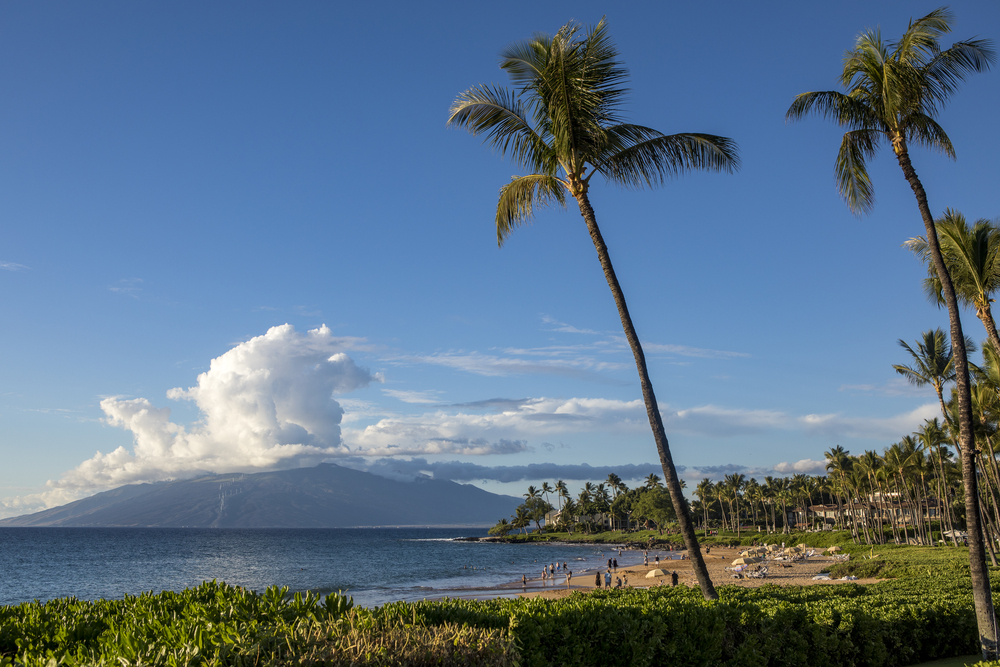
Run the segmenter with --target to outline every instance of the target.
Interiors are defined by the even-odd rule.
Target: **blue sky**
[[[578,211],[547,210],[498,249],[492,220],[499,186],[518,170],[465,132],[444,127],[449,103],[475,83],[506,83],[496,56],[510,42],[605,16],[631,76],[627,117],[665,132],[707,132],[734,138],[744,165],[736,175],[692,174],[654,190],[634,192],[597,184],[590,194],[647,355],[676,462],[691,481],[737,469],[759,474],[814,469],[826,449],[839,444],[854,453],[887,446],[936,412],[934,395],[902,385],[890,365],[908,361],[896,342],[948,322],[919,289],[924,269],[900,244],[923,230],[911,192],[888,150],[871,165],[878,203],[870,217],[852,217],[835,190],[832,167],[841,132],[818,118],[786,126],[783,116],[795,93],[835,88],[842,56],[860,30],[880,25],[889,38],[938,4],[885,2],[822,3],[508,3],[502,12],[482,3],[9,3],[0,8],[0,292],[5,326],[0,329],[0,515],[17,514],[123,483],[191,475],[204,470],[257,469],[327,461],[404,474],[422,471],[518,495],[538,471],[582,475],[576,467],[634,465],[641,476],[656,459],[636,376],[611,297]],[[912,155],[936,215],[951,206],[973,219],[997,217],[999,83],[996,71],[971,77],[940,117],[958,152],[957,162],[917,149]],[[1000,37],[1000,4],[956,1],[953,38]],[[965,328],[976,341],[985,335],[968,313]]]

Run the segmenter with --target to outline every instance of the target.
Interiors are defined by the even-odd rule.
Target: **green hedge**
[[[840,667],[846,665],[896,666],[973,653],[979,648],[969,588],[962,585],[928,585],[911,581],[865,586],[853,585],[788,588],[769,586],[753,589],[722,587],[720,602],[705,602],[696,590],[684,588],[658,588],[650,590],[600,591],[556,601],[538,599],[520,600],[422,602],[411,605],[387,605],[386,610],[399,614],[405,606],[428,623],[458,622],[485,628],[500,628],[507,621],[525,665],[650,665],[659,664],[756,666],[761,665],[800,665]]]
[[[877,584],[800,587],[720,588],[721,600],[707,603],[697,590],[684,587],[592,592],[557,600],[532,599],[464,600],[390,604],[370,610],[354,608],[341,596],[286,596],[287,590],[272,588],[261,594],[213,582],[179,593],[146,594],[121,600],[88,602],[70,599],[0,608],[0,665],[164,665],[519,664],[529,667],[553,665],[646,665],[665,664],[746,667],[783,665],[892,667],[978,652],[977,635],[968,576],[948,572],[946,576],[898,579]]]

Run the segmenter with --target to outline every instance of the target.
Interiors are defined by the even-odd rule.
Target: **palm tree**
[[[1000,352],[1000,340],[991,309],[992,296],[1000,287],[1000,230],[988,220],[979,218],[971,229],[962,214],[947,208],[944,216],[935,221],[945,263],[952,279],[958,301],[963,305],[974,307],[977,316],[983,324],[994,349]],[[944,304],[940,281],[929,260],[929,248],[925,237],[914,237],[904,244],[929,265],[929,276],[924,282],[925,290],[932,301],[940,305]]]
[[[939,500],[939,508],[947,502],[947,490],[944,463],[944,450],[942,446],[947,439],[938,418],[926,421],[915,433],[918,442],[930,454],[935,454],[931,459],[938,461],[937,482],[937,490],[936,494]],[[957,547],[957,541],[952,523],[950,506],[945,506],[944,513],[938,518],[943,521],[942,532],[946,530],[950,532],[952,544]]]
[[[914,359],[914,366],[893,365],[894,370],[910,383],[916,386],[932,385],[938,397],[943,416],[947,419],[948,411],[943,400],[943,388],[945,383],[955,380],[955,375],[952,351],[944,332],[940,328],[923,332],[921,339],[917,341],[917,352],[901,339],[897,341]],[[966,340],[967,351],[969,346],[971,342]]]
[[[728,500],[730,507],[730,515],[736,528],[737,538],[739,539],[741,532],[741,526],[739,506],[739,502],[746,479],[745,474],[730,474],[725,476],[724,483]]]
[[[837,446],[826,452],[825,457],[827,461],[825,468],[828,473],[836,474],[839,485],[834,487],[836,489],[845,490],[846,484],[846,473],[851,465],[851,460],[848,451],[838,444]],[[842,493],[834,493],[838,507],[838,522],[843,526],[844,516]],[[857,539],[853,524],[852,525],[852,535]]]
[[[526,494],[521,494],[528,499],[536,498],[540,496],[540,492],[533,486],[529,486]]]
[[[955,151],[948,136],[934,118],[967,75],[986,70],[995,58],[989,40],[960,41],[942,51],[938,38],[950,31],[951,13],[942,7],[911,23],[898,42],[884,42],[878,29],[861,33],[853,49],[846,53],[841,81],[848,93],[833,91],[798,94],[785,117],[796,121],[813,111],[832,118],[847,129],[835,165],[840,192],[855,213],[870,211],[874,204],[874,191],[865,163],[876,154],[881,142],[888,141],[916,198],[925,229],[929,255],[941,284],[942,293],[949,315],[958,394],[960,439],[963,452],[963,475],[970,536],[969,555],[976,613],[984,659],[992,659],[997,653],[996,625],[979,519],[967,356],[954,286],[944,260],[924,188],[909,158],[910,143],[938,150],[954,159]]]
[[[552,486],[550,486],[548,482],[544,482],[541,489],[541,493],[545,496],[545,501],[548,502],[548,494],[553,492]]]
[[[651,473],[645,480],[645,487],[650,489],[660,487],[662,486],[662,484],[659,476]]]
[[[732,172],[740,164],[735,143],[727,138],[704,134],[665,134],[647,127],[623,122],[617,110],[626,91],[621,86],[628,74],[617,60],[618,54],[603,20],[585,31],[572,22],[564,26],[553,36],[537,35],[529,40],[513,44],[503,51],[501,65],[517,88],[513,91],[491,86],[477,86],[462,93],[452,105],[448,123],[487,137],[487,141],[532,174],[516,176],[501,189],[496,216],[497,239],[500,246],[513,229],[531,219],[536,208],[555,203],[565,206],[567,193],[574,199],[585,222],[615,302],[636,364],[647,412],[668,490],[705,599],[718,598],[702,558],[688,508],[680,487],[642,349],[588,196],[590,181],[598,172],[606,181],[626,187],[658,186],[668,177],[698,169]]]
[[[575,523],[575,516],[577,512],[577,508],[576,504],[567,492],[565,495],[564,493],[565,500],[561,514],[561,518],[564,516],[568,534],[572,536],[572,529]]]
[[[708,535],[709,527],[708,516],[708,512],[711,501],[713,484],[710,479],[706,477],[698,484],[694,492],[701,502],[704,515],[703,519],[706,538]]]
[[[617,499],[622,483],[621,477],[614,473],[609,473],[609,474],[606,480],[607,485],[611,488],[613,495],[612,502]],[[614,529],[614,513],[611,514],[612,525],[612,529]]]
[[[899,340],[899,344],[910,354],[914,361],[914,366],[894,365],[893,368],[909,382],[916,386],[933,385],[946,423],[950,423],[951,411],[947,408],[943,399],[943,388],[945,383],[956,379],[954,368],[952,350],[944,333],[940,328],[923,332],[921,339],[917,341],[917,351],[914,351],[905,341]],[[939,468],[943,477],[944,463],[941,448],[937,448]],[[976,346],[967,338],[964,346],[968,353],[974,351]],[[948,511],[948,523],[951,523],[951,511],[949,506]],[[952,544],[958,544],[952,531]],[[953,444],[958,447],[958,438],[953,438]],[[949,429],[953,435],[954,429]]]
[[[562,511],[562,500],[569,497],[567,486],[563,480],[558,480],[555,485],[554,489],[557,495],[560,500],[560,511]]]

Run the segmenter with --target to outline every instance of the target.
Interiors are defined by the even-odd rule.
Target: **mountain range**
[[[0,526],[133,527],[331,528],[336,527],[401,526],[491,525],[514,513],[521,500],[449,481],[420,478],[413,481],[398,481],[324,462],[316,467],[250,474],[209,475],[188,480],[127,485],[74,502],[32,514],[0,520]]]

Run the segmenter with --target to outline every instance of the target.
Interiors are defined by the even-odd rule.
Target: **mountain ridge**
[[[518,498],[494,494],[474,486],[433,479],[419,479],[410,482],[398,481],[325,462],[315,467],[249,474],[208,475],[194,479],[121,486],[65,505],[30,514],[0,520],[0,527],[58,526],[67,527],[335,528],[383,526],[486,526],[513,513],[520,502]]]

